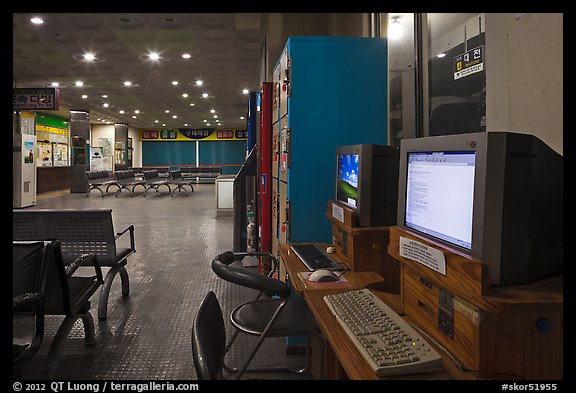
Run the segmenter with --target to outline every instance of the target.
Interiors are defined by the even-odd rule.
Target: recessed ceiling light
[[[196,86],[202,86],[204,82],[201,80],[197,80],[195,83]]]
[[[210,126],[210,123],[206,123],[206,126]]]
[[[177,85],[180,83],[177,81],[172,81],[172,83],[171,81],[172,85],[176,86]]]
[[[76,81],[75,84],[77,87],[81,87],[85,84],[81,81]]]
[[[160,121],[156,120],[153,122],[157,123]]]
[[[126,112],[124,110],[120,110],[119,112],[120,114],[124,114]]]
[[[187,93],[183,93],[182,96],[182,97],[187,98],[188,96],[188,94]]]
[[[191,55],[187,53],[183,53],[185,54],[182,54],[182,57],[185,59],[190,59],[191,57]]]
[[[208,93],[203,93],[202,96],[202,98],[207,98],[208,97]]]
[[[159,53],[155,52],[152,52],[148,54],[148,58],[153,61],[156,61],[160,59],[160,57]]]
[[[165,110],[165,113],[169,113],[170,111],[169,110]]]
[[[210,109],[210,113],[215,113],[216,111],[214,109]]]
[[[103,107],[108,108],[109,106],[109,104],[108,103],[104,103],[103,106]]]
[[[52,82],[51,85],[53,87],[58,87],[59,85],[59,83],[57,82]]]
[[[83,95],[82,94],[81,98],[85,99],[89,97],[87,95]]]
[[[141,112],[138,110],[134,110],[135,115],[136,114],[139,114]]]
[[[436,56],[439,58],[442,58],[446,56],[446,53],[440,53]]]
[[[105,94],[100,97],[104,98],[108,98],[108,95],[105,95]]]
[[[138,118],[134,115],[131,117],[134,119]]]
[[[43,24],[44,22],[44,20],[42,18],[38,17],[34,17],[30,19],[31,22],[35,24]]]
[[[216,115],[215,115],[212,117],[216,119],[219,117]]]
[[[85,53],[83,56],[84,60],[87,61],[93,61],[97,58],[96,57],[93,53]]]
[[[206,118],[205,120],[204,118],[203,122],[207,122]]]
[[[164,127],[167,125],[164,123],[161,125]]]
[[[122,84],[124,84],[124,86],[131,86],[132,84],[132,82],[130,81],[126,81]]]
[[[177,117],[177,115],[173,115],[172,118],[176,119]]]
[[[190,103],[190,106],[195,106],[195,103]]]
[[[240,116],[240,119],[243,120],[246,118],[244,116]]]
[[[244,94],[249,94],[249,90],[247,89],[243,89],[242,92]]]
[[[188,126],[188,123],[184,123],[184,126]]]

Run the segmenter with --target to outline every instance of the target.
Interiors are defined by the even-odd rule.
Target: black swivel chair
[[[50,377],[56,363],[58,354],[67,336],[77,320],[81,319],[84,327],[85,343],[88,347],[95,343],[95,332],[93,319],[90,313],[90,299],[103,283],[102,273],[94,254],[88,254],[80,256],[67,266],[64,265],[60,241],[55,240],[48,242],[13,242],[13,255],[25,255],[26,245],[33,244],[43,249],[43,263],[46,270],[46,278],[43,315],[56,315],[65,316],[59,327],[50,347],[47,358],[47,373]],[[73,276],[79,266],[94,265],[95,276]],[[13,323],[13,338],[22,336],[20,329],[24,329],[30,325]],[[13,288],[17,286],[14,282],[18,282],[23,278],[14,276]],[[21,313],[13,312],[14,318],[19,318]],[[14,264],[19,265],[22,261],[14,258]],[[16,270],[21,271],[19,266]],[[18,283],[18,287],[23,287]]]
[[[212,269],[214,273],[224,280],[260,291],[255,300],[244,303],[238,306],[231,312],[230,320],[237,330],[226,347],[225,352],[228,352],[239,332],[242,332],[260,337],[240,369],[231,369],[222,364],[229,371],[237,373],[235,378],[240,378],[244,372],[251,371],[259,372],[274,371],[294,371],[300,373],[308,370],[310,363],[302,369],[296,370],[285,368],[247,369],[250,363],[266,337],[307,336],[313,336],[319,339],[321,351],[321,357],[323,361],[324,341],[319,326],[302,298],[293,296],[288,285],[280,280],[273,278],[278,265],[276,258],[269,253],[257,252],[248,252],[236,253],[229,251],[216,256],[212,262]],[[261,275],[242,267],[230,266],[235,261],[241,260],[246,256],[257,256],[270,258],[272,269],[268,276]],[[307,351],[309,356],[311,351]]]

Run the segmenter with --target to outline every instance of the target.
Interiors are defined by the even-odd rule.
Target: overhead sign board
[[[13,88],[13,110],[59,110],[59,90],[55,88]]]
[[[483,65],[483,46],[479,46],[468,51],[455,57],[454,58],[454,80],[456,80],[467,76],[484,70]]]

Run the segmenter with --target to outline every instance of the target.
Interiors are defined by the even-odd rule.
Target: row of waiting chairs
[[[91,191],[96,189],[100,191],[102,197],[109,194],[112,186],[114,186],[115,196],[118,197],[122,190],[127,190],[132,197],[137,186],[143,187],[143,196],[147,195],[148,191],[155,190],[159,197],[160,186],[165,186],[172,198],[177,190],[179,192],[184,191],[187,198],[194,189],[193,185],[194,181],[183,179],[181,172],[178,170],[171,170],[168,177],[160,177],[158,170],[144,170],[142,178],[137,177],[136,173],[133,169],[116,171],[111,178],[106,170],[85,172],[88,188],[86,195],[88,198]],[[186,187],[190,188],[187,191]]]

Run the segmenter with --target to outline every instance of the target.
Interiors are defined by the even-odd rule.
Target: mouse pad
[[[344,277],[343,276],[338,279],[338,281],[320,282],[313,282],[309,280],[309,276],[314,272],[306,271],[304,272],[298,272],[298,273],[302,279],[302,281],[305,285],[307,287],[317,287],[336,286],[340,286],[348,284],[348,280]]]

